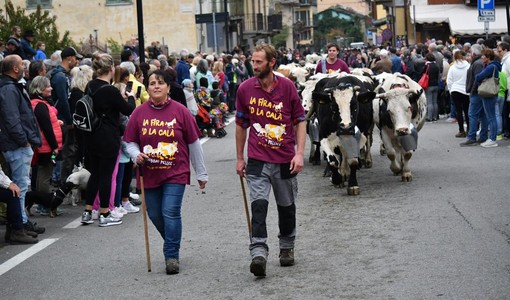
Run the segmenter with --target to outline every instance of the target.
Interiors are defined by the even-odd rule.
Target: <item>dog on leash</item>
[[[72,206],[76,206],[78,202],[80,202],[84,195],[90,175],[90,172],[80,165],[74,169],[72,174],[69,175],[66,181],[68,184],[72,184],[73,186],[71,195],[67,198],[71,201],[69,201]]]
[[[63,200],[69,192],[73,188],[73,184],[66,184],[66,185],[53,192],[47,193],[49,192],[28,191],[25,196],[25,208],[29,216],[33,216],[31,209],[34,204],[42,205],[50,209],[50,217],[57,217],[56,211],[57,207],[62,204]]]

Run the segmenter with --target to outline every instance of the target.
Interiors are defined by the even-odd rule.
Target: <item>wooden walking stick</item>
[[[240,176],[240,179],[243,196],[244,202],[245,212],[248,226],[249,234],[250,239],[251,239],[252,233],[252,229],[249,211],[248,202],[246,194],[246,192],[243,178],[244,177]]]
[[[149,241],[148,234],[147,215],[146,202],[144,184],[142,168],[140,165],[139,170],[140,186],[142,197],[142,209],[144,228],[145,242],[146,250],[147,268],[148,272],[151,272],[151,263],[150,254]]]

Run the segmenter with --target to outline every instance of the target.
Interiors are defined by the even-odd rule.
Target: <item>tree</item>
[[[272,44],[276,47],[274,48],[284,47],[286,46],[286,42],[289,35],[290,31],[288,26],[283,26],[282,30],[278,33],[274,35],[271,39]]]
[[[37,41],[41,41],[45,43],[46,47],[46,53],[51,54],[54,50],[62,49],[68,46],[75,46],[75,44],[69,36],[69,31],[64,32],[62,39],[60,39],[60,35],[56,25],[56,16],[51,17],[48,11],[43,11],[39,5],[36,10],[36,11],[27,15],[25,10],[19,6],[15,8],[11,1],[7,1],[5,7],[5,12],[0,8],[0,38],[5,42],[12,34],[11,30],[13,26],[17,26],[21,27],[23,33],[28,30],[32,30],[35,34],[34,43]]]
[[[314,33],[314,46],[318,49],[325,46],[329,42],[335,41],[340,37],[348,38],[357,41],[363,40],[363,35],[360,24],[360,17],[353,15],[351,16],[352,20],[351,21],[340,18],[334,17],[331,12],[324,12],[322,19],[315,22],[316,26],[316,29]]]

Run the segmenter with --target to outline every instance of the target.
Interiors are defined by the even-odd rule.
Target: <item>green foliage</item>
[[[284,47],[286,46],[286,42],[288,37],[290,33],[290,28],[287,26],[283,26],[282,30],[277,34],[272,37],[271,41],[275,48]]]
[[[116,41],[112,38],[108,38],[106,41],[108,48],[111,54],[119,54],[122,52],[123,48],[123,44],[120,43]]]
[[[352,21],[347,20],[335,17],[331,14],[325,14],[322,19],[315,22],[316,26],[316,29],[314,33],[314,46],[318,49],[325,46],[329,42],[336,42],[339,37],[347,38],[345,40],[360,41],[364,40],[362,29],[360,25],[361,19],[357,16],[352,16]]]
[[[46,45],[46,54],[49,55],[56,50],[69,46],[76,46],[76,45],[69,36],[69,32],[65,31],[61,39],[56,24],[56,16],[50,16],[49,12],[42,10],[40,6],[33,12],[27,15],[25,10],[19,6],[15,8],[11,1],[5,3],[5,12],[0,8],[0,39],[6,41],[12,33],[11,30],[13,26],[20,26],[22,30],[22,34],[28,30],[32,30],[35,34],[32,46],[35,48],[36,41],[43,41]]]

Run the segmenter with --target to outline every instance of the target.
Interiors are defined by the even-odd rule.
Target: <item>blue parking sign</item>
[[[478,10],[494,10],[495,8],[495,0],[477,0],[478,6]]]

